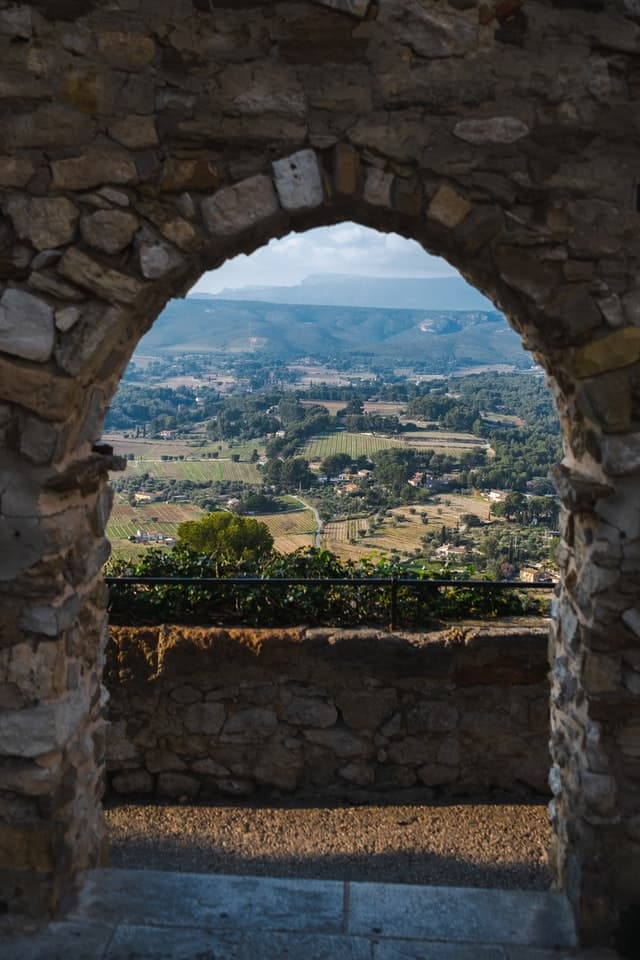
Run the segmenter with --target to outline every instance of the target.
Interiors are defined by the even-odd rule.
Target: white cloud
[[[426,253],[419,244],[393,233],[385,234],[347,221],[334,227],[320,227],[301,234],[292,233],[280,240],[274,240],[257,250],[250,256],[241,255],[230,260],[217,270],[204,274],[193,289],[197,291],[216,293],[226,288],[237,288],[260,285],[295,285],[310,275],[322,273],[345,273],[362,276],[391,277],[431,277],[456,275],[456,270],[444,260]]]

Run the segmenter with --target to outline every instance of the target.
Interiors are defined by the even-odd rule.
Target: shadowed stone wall
[[[109,786],[117,794],[152,794],[173,798],[206,798],[278,792],[316,798],[320,796],[359,799],[410,788],[420,788],[417,796],[485,794],[494,789],[522,796],[529,790],[548,795],[549,752],[547,628],[527,626],[463,630],[459,627],[426,635],[388,634],[373,630],[290,629],[286,630],[196,629],[187,627],[111,628],[104,679],[110,695],[106,759]]]
[[[349,219],[414,238],[430,251],[443,255],[501,307],[547,374],[561,417],[566,455],[556,474],[563,502],[563,585],[555,609],[551,644],[554,866],[558,886],[569,892],[584,939],[605,939],[617,923],[620,909],[640,900],[640,350],[638,151],[640,11],[636,0],[449,0],[299,0],[279,3],[254,0],[42,0],[29,4],[0,0],[0,688],[0,899],[8,908],[40,912],[60,906],[77,872],[101,861],[104,700],[100,684],[106,634],[105,596],[100,570],[109,548],[103,534],[110,507],[106,472],[117,466],[107,449],[95,447],[107,406],[135,345],[169,297],[184,293],[203,271],[286,232]]]

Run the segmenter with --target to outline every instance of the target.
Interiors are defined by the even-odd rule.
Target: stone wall
[[[370,630],[292,629],[286,630],[198,629],[175,626],[137,629],[111,627],[106,676],[110,697],[107,766],[109,783],[115,794],[152,794],[162,797],[215,798],[277,792],[315,798],[319,796],[358,798],[416,787],[425,800],[436,792],[448,795],[484,794],[494,789],[519,794],[529,790],[548,794],[549,738],[546,630],[545,625],[452,630],[425,635],[389,634]]]

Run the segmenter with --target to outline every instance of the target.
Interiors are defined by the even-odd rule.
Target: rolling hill
[[[413,310],[363,307],[292,305],[253,301],[231,301],[214,298],[189,297],[181,301],[171,301],[138,346],[139,354],[186,353],[255,353],[287,360],[297,357],[373,356],[403,362],[433,363],[433,367],[504,363],[527,367],[530,361],[522,349],[520,340],[500,314],[494,311]]]

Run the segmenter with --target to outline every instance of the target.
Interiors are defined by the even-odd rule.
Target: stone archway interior
[[[103,735],[101,669],[106,631],[105,594],[100,571],[109,549],[103,533],[111,504],[105,475],[118,464],[96,443],[107,405],[136,343],[170,296],[183,294],[203,271],[288,231],[348,219],[408,236],[447,259],[502,308],[547,372],[563,424],[565,458],[556,475],[563,502],[563,587],[557,600],[551,641],[554,864],[558,886],[569,892],[584,939],[605,939],[628,904],[640,901],[640,613],[637,607],[640,532],[639,449],[640,292],[638,288],[637,115],[640,12],[631,0],[600,0],[580,6],[553,0],[377,0],[302,0],[297,3],[217,0],[131,0],[123,9],[81,0],[41,1],[0,5],[0,108],[2,112],[0,254],[0,584],[1,898],[8,908],[41,913],[63,905],[77,872],[100,862],[103,831],[100,806]]]

